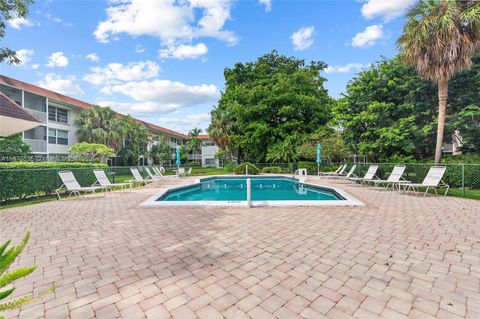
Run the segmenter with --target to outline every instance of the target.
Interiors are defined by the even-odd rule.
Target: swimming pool
[[[248,205],[247,198],[247,178],[251,179],[251,206],[325,206],[348,205],[364,205],[340,189],[305,183],[300,183],[297,179],[281,176],[215,176],[197,180],[192,184],[163,190],[143,203],[141,207],[168,206],[243,206]]]

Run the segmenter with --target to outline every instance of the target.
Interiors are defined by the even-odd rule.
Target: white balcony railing
[[[25,142],[31,146],[31,151],[35,153],[38,152],[46,152],[47,150],[47,142],[43,140],[28,139],[24,139]]]
[[[27,108],[24,108],[25,110],[40,122],[42,123],[46,123],[47,121],[47,116],[45,112],[38,111]]]

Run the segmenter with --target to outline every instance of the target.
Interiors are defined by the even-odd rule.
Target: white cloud
[[[85,56],[86,59],[91,61],[92,62],[99,62],[100,60],[97,54],[95,53],[90,53]]]
[[[158,119],[158,123],[163,126],[170,127],[174,127],[175,129],[186,133],[194,127],[206,128],[209,124],[211,118],[209,113],[200,113],[198,114],[188,114],[180,116],[172,117],[161,117]],[[205,131],[201,133],[205,134]]]
[[[179,82],[167,80],[155,79],[151,81],[131,82],[112,86],[108,88],[109,93],[118,93],[132,98],[135,102],[120,103],[111,101],[101,101],[102,105],[109,105],[122,112],[139,114],[155,114],[159,115],[179,109],[192,106],[216,102],[219,96],[219,89],[214,85],[209,85],[205,84],[192,86]]]
[[[140,44],[138,45],[136,45],[135,48],[135,52],[138,53],[142,53],[146,51],[146,49]]]
[[[17,65],[19,66],[26,66],[29,61],[30,61],[33,54],[34,54],[34,50],[25,49],[21,49],[16,51],[16,55],[19,60],[20,60],[20,64]]]
[[[106,9],[107,19],[99,23],[93,34],[99,42],[108,42],[110,37],[122,33],[126,33],[134,37],[142,35],[148,35],[160,38],[162,45],[167,46],[189,43],[193,40],[202,37],[209,37],[219,39],[233,45],[237,42],[237,38],[233,32],[224,29],[225,22],[230,19],[231,0],[202,0],[168,1],[134,0],[128,2],[124,1],[115,1]]]
[[[39,68],[39,64],[33,64],[32,63],[31,68],[37,70]]]
[[[374,45],[377,41],[378,40],[384,38],[385,36],[383,29],[383,25],[370,25],[372,26],[367,26],[365,30],[361,32],[356,34],[351,43],[352,46],[362,48]]]
[[[45,15],[46,18],[54,22],[61,24],[61,25],[70,27],[74,25],[73,24],[68,22],[63,21],[61,18],[55,16],[48,12]]]
[[[90,68],[90,73],[84,76],[83,80],[95,85],[103,85],[118,84],[121,82],[134,81],[151,78],[158,76],[160,69],[159,65],[154,62],[148,60],[144,61],[132,62],[126,65],[119,63],[110,63],[104,67],[94,67]]]
[[[381,17],[387,22],[392,20],[398,17],[403,15],[407,9],[415,0],[369,0],[363,4],[361,11],[363,16],[367,19],[371,19],[375,17]]]
[[[20,29],[22,25],[25,26],[33,26],[33,23],[26,19],[21,17],[18,17],[8,20],[9,25],[14,28],[18,30]]]
[[[271,2],[273,1],[269,0],[259,0],[259,3],[265,6],[265,10],[268,12],[269,10],[270,12],[272,8],[272,4]]]
[[[80,86],[76,82],[76,77],[72,75],[68,75],[64,76],[51,73],[45,75],[44,79],[36,83],[39,85],[39,86],[62,94],[69,95],[83,95],[84,93]]]
[[[352,71],[360,71],[369,67],[371,65],[369,64],[354,63],[350,63],[342,66],[328,66],[324,71],[327,73],[349,73]]]
[[[159,55],[161,58],[165,58],[186,59],[190,58],[191,59],[195,59],[204,55],[209,51],[207,47],[204,43],[200,43],[196,45],[183,45],[173,46],[166,49],[159,50]]]
[[[303,50],[307,49],[312,45],[314,41],[313,42],[314,27],[312,26],[308,26],[310,27],[305,27],[300,29],[296,32],[293,33],[290,37],[295,50]]]
[[[52,53],[48,59],[47,67],[64,67],[68,66],[69,61],[62,51],[58,51],[60,52],[56,52]]]

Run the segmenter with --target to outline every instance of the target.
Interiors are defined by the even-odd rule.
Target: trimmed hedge
[[[9,169],[62,169],[85,168],[93,168],[91,167],[100,168],[108,167],[106,164],[94,163],[72,162],[5,162],[0,164],[0,170]]]
[[[248,168],[248,175],[257,175],[260,173],[260,169],[254,165],[248,162],[246,162],[237,166],[234,170],[234,174],[239,175],[244,175],[246,174],[247,166]]]
[[[281,167],[275,166],[272,166],[268,167],[263,167],[262,170],[263,173],[272,173],[279,174],[283,173],[283,169]]]
[[[0,170],[0,202],[5,202],[9,200],[22,199],[27,197],[49,195],[53,194],[57,188],[61,186],[61,181],[58,175],[58,171],[63,170],[71,170],[81,186],[91,186],[96,180],[92,170],[95,168],[102,168],[107,169],[107,165],[103,164],[73,163],[27,163],[2,163]],[[2,165],[7,164],[11,166],[9,169]]]

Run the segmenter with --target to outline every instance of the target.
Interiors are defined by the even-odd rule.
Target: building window
[[[68,124],[68,110],[67,110],[60,108],[54,107],[49,105],[48,113],[48,117],[49,121],[51,121]]]
[[[206,158],[205,160],[205,164],[208,165],[215,165],[216,163],[215,159],[213,158]]]
[[[6,96],[15,101],[18,105],[22,106],[22,94],[21,90],[3,85],[0,85],[0,92],[4,93]]]
[[[53,129],[49,129],[48,132],[48,138],[49,144],[55,144],[64,145],[68,145],[68,131],[59,130]]]

